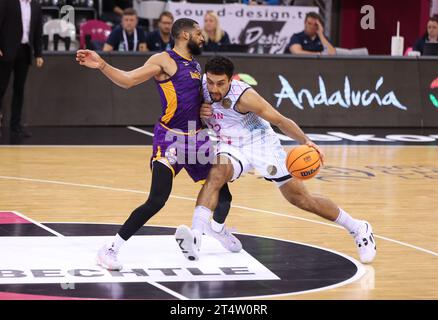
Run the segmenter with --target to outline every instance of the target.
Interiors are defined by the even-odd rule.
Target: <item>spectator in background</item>
[[[309,12],[305,18],[305,28],[303,32],[297,33],[292,36],[285,53],[300,54],[319,55],[325,52],[329,55],[336,55],[336,49],[330,44],[329,40],[325,37],[321,19],[320,15],[315,12]]]
[[[2,109],[2,100],[7,88],[12,73],[14,74],[10,126],[12,136],[20,138],[25,137],[29,137],[30,133],[21,126],[21,117],[24,97],[25,85],[29,67],[32,63],[32,58],[36,57],[36,67],[42,67],[44,62],[42,56],[42,29],[43,29],[41,5],[37,1],[23,0],[0,0],[0,113]]]
[[[111,33],[108,38],[103,48],[103,51],[111,51],[115,50],[124,51],[147,51],[146,42],[146,37],[144,32],[141,28],[137,26],[138,22],[137,14],[135,10],[130,8],[124,10],[122,21],[121,25],[117,26]]]
[[[231,43],[230,42],[229,35],[220,27],[219,18],[215,12],[210,11],[205,14],[204,19],[204,24],[203,35],[205,40],[204,45],[204,50],[207,51],[214,51],[212,52],[218,51],[219,47],[223,45],[227,45]]]
[[[425,43],[437,43],[438,41],[438,16],[434,16],[429,18],[427,25],[427,29],[425,34],[414,43],[413,49],[414,51],[418,51],[422,54],[423,54],[424,48]]]
[[[173,23],[174,19],[173,14],[167,11],[163,11],[159,17],[158,25],[158,29],[148,34],[146,38],[147,49],[151,51],[163,51],[172,49],[174,45],[174,41],[171,36],[171,30]]]
[[[131,0],[106,0],[102,1],[102,13],[101,18],[103,21],[110,22],[114,25],[119,25],[121,22],[123,15],[124,10],[133,7],[133,1]]]

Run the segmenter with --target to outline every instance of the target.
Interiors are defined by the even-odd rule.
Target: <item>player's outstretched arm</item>
[[[292,120],[286,117],[281,114],[253,89],[248,89],[241,97],[237,106],[240,112],[244,113],[247,112],[252,112],[279,128],[284,134],[302,144],[306,144],[315,148],[320,154],[322,162],[324,161],[324,154],[320,148],[310,140],[296,123]]]
[[[116,68],[107,63],[106,61],[95,52],[90,50],[78,50],[77,52],[76,59],[80,65],[95,69],[98,69],[113,82],[119,86],[127,89],[146,81],[155,76],[161,73],[162,69],[161,65],[163,58],[158,54],[149,58],[143,66],[131,71],[124,71]]]

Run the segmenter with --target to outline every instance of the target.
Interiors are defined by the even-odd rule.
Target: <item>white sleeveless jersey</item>
[[[251,88],[251,86],[241,81],[236,80],[232,80],[230,88],[225,97],[219,102],[213,102],[207,88],[207,84],[206,75],[204,75],[202,83],[203,89],[203,97],[205,102],[212,103],[213,115],[206,123],[210,129],[214,131],[220,142],[239,147],[260,142],[264,142],[266,135],[276,135],[269,122],[261,118],[254,113],[250,112],[242,114],[236,110],[236,105],[243,93],[247,90]]]

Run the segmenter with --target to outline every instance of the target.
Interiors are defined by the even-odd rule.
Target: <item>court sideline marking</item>
[[[63,237],[65,236],[48,227],[28,217],[27,216],[16,211],[10,211],[14,214],[28,221],[49,232],[58,237]]]
[[[61,185],[79,187],[91,188],[112,191],[116,191],[133,193],[144,194],[149,194],[149,192],[137,190],[111,187],[76,183],[67,182],[51,180],[18,177],[8,176],[0,176],[0,179],[33,182]],[[234,205],[232,203],[231,207],[255,212],[269,214],[286,218],[304,221],[308,222],[327,226],[340,229],[343,229],[343,227],[330,223],[323,222],[291,215],[284,214],[276,212],[260,209],[252,208],[244,206]],[[411,244],[375,234],[374,236],[377,238],[398,244],[407,247],[426,253],[433,255],[438,257],[438,252],[436,252],[417,246]],[[176,199],[191,201],[194,202],[197,200],[194,198],[172,195],[169,196]]]
[[[140,129],[136,127],[130,126],[126,127],[130,130],[138,132],[149,136],[154,137],[154,133],[144,130]]]
[[[280,241],[284,242],[297,244],[318,249],[339,255],[353,263],[358,268],[356,274],[352,277],[339,283],[320,288],[286,293],[265,295],[253,296],[249,296],[234,298],[226,298],[222,297],[216,298],[206,298],[201,300],[230,300],[239,299],[237,300],[251,299],[272,298],[284,296],[298,295],[323,291],[337,288],[351,284],[355,282],[370,273],[374,273],[374,268],[370,265],[366,265],[362,264],[355,259],[347,255],[337,251],[323,247],[295,241],[282,239],[274,237],[257,235],[253,234],[236,232],[236,234]],[[120,225],[116,223],[94,222],[69,222],[66,224],[87,224],[108,225]],[[162,227],[175,229],[175,226],[159,225],[148,224],[149,227]],[[67,222],[43,222],[41,223],[54,224],[65,224]],[[142,234],[137,236],[143,236]]]

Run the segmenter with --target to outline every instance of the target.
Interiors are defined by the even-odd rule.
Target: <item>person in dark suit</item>
[[[25,84],[29,67],[32,63],[33,57],[35,57],[37,67],[42,67],[44,62],[42,56],[42,13],[40,3],[36,0],[0,0],[0,114],[2,111],[2,101],[5,93],[12,73],[14,73],[13,88],[13,93],[10,124],[11,133],[16,136],[25,137],[30,136],[30,133],[23,129],[21,122],[21,117],[23,102]]]

